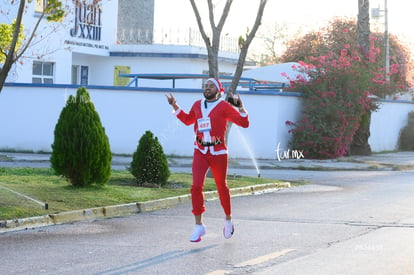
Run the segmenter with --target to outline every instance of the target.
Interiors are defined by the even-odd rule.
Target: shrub
[[[332,52],[323,56],[310,58],[313,64],[301,63],[300,69],[308,73],[310,79],[296,79],[291,81],[291,85],[303,93],[303,107],[302,118],[296,122],[287,121],[286,124],[292,128],[288,131],[293,134],[291,145],[294,149],[303,150],[305,157],[322,159],[339,157],[347,154],[354,135],[360,125],[360,120],[363,115],[370,111],[376,110],[377,105],[371,101],[370,95],[387,88],[384,79],[384,75],[374,62],[378,50],[372,42],[369,54],[369,61],[362,57],[357,49],[351,49],[350,45],[345,45],[339,56]],[[398,66],[392,66],[390,75],[398,71]]]
[[[408,123],[401,131],[399,139],[399,144],[400,150],[407,151],[413,151],[414,149],[414,112],[410,112],[409,114],[408,112]]]
[[[85,88],[79,88],[75,97],[71,95],[68,99],[65,106],[62,110],[54,131],[54,142],[52,146],[51,164],[56,173],[66,178],[75,186],[85,186],[93,184],[103,185],[108,181],[111,174],[111,162],[112,156],[108,139],[97,112]]]
[[[156,184],[162,186],[166,184],[168,179],[170,175],[167,159],[159,142],[157,137],[154,137],[152,131],[146,131],[144,135],[140,138],[139,143],[137,149],[134,153],[130,168],[130,171],[135,178],[138,184],[142,185],[145,183]]]

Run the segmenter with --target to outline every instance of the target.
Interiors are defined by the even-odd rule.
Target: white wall
[[[114,153],[123,153],[132,154],[136,149],[140,137],[148,130],[152,131],[158,138],[164,149],[165,153],[183,156],[192,156],[194,135],[192,126],[185,126],[173,116],[171,108],[167,103],[165,96],[166,91],[145,91],[114,89],[88,89],[110,141],[111,149]],[[6,149],[44,151],[50,152],[54,137],[53,133],[57,120],[69,94],[76,94],[76,88],[56,88],[21,86],[6,86],[0,94],[0,149]],[[250,118],[250,127],[246,129],[235,126],[231,131],[228,142],[231,157],[244,158],[250,158],[249,151],[244,142],[245,139],[256,158],[276,159],[276,147],[280,144],[280,148],[287,148],[289,139],[288,129],[285,124],[286,120],[297,121],[300,115],[301,103],[300,97],[292,95],[257,95],[245,93],[242,97]],[[403,103],[387,101],[382,103],[379,110],[372,115],[370,144],[373,151],[392,150],[397,149],[398,138],[400,130],[407,124],[407,113],[414,110],[414,103]],[[174,94],[180,106],[185,110],[189,110],[194,101],[202,97],[201,92],[192,92],[176,91]]]
[[[372,150],[377,152],[397,149],[400,132],[408,123],[408,113],[414,111],[414,101],[392,101],[390,100],[381,102],[379,110],[372,113],[371,120],[371,134],[369,141]]]
[[[0,95],[0,111],[1,115],[0,122],[1,127],[0,132],[0,148],[5,148],[28,149],[50,151],[50,142],[53,138],[54,124],[56,124],[60,112],[65,104],[64,97],[64,90],[59,91],[41,88],[40,89],[24,88],[4,87]]]

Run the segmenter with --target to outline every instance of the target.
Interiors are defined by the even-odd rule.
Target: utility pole
[[[378,19],[381,17],[380,12],[384,12],[384,39],[385,59],[385,76],[386,82],[390,83],[389,82],[390,80],[389,71],[390,73],[389,54],[389,44],[388,23],[388,15],[387,0],[384,0],[384,8],[382,11],[379,7],[377,8],[372,8],[371,12],[373,19]]]
[[[388,15],[387,0],[384,0],[384,15],[385,23],[384,21],[385,26],[385,30],[384,34],[385,40],[385,55],[386,73],[386,80],[388,84],[390,82],[390,78],[389,74],[390,70],[389,57],[389,43],[388,24]]]

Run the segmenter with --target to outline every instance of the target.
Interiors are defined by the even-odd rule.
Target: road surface
[[[307,185],[275,192],[233,198],[233,214],[235,225],[235,235],[229,241],[222,237],[223,214],[218,201],[208,201],[205,216],[207,234],[200,243],[192,243],[188,241],[193,228],[193,219],[189,204],[185,203],[175,208],[120,218],[82,222],[0,234],[0,273],[10,274],[215,274],[414,274],[414,171],[344,171],[338,172],[283,170],[263,170],[260,175],[267,178],[310,181]],[[229,173],[255,173],[248,170],[238,170]]]

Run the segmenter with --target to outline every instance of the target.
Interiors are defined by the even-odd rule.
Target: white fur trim
[[[213,82],[218,90],[219,92],[220,90],[220,85],[217,80],[213,78],[210,78],[206,80],[206,82],[209,81]]]

